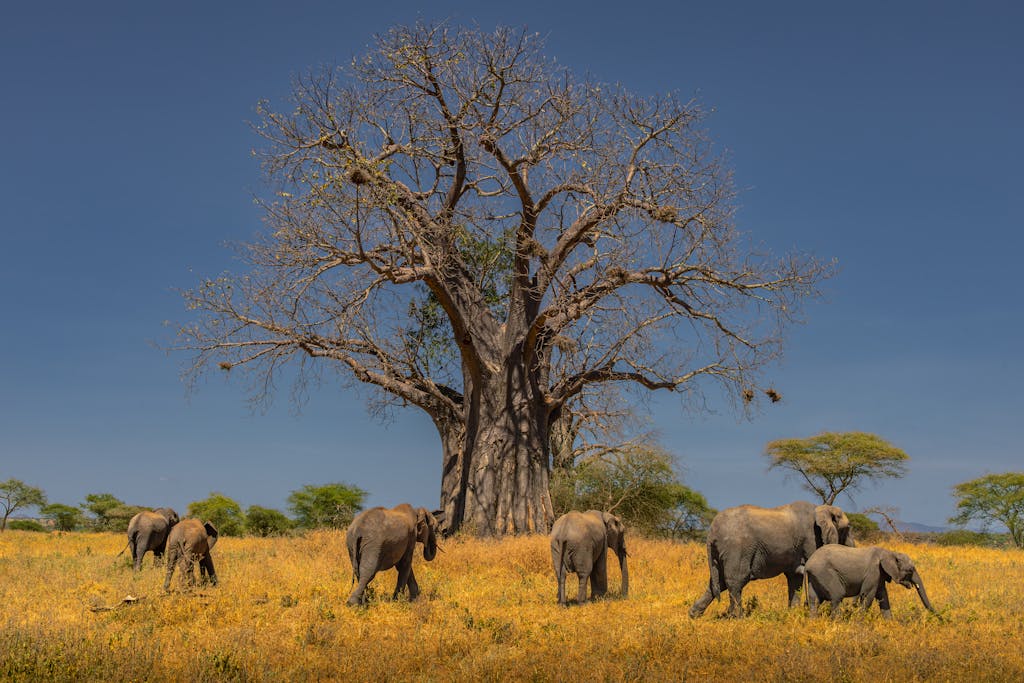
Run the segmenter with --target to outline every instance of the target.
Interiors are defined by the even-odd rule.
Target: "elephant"
[[[589,579],[592,598],[603,596],[607,591],[607,552],[609,548],[617,555],[620,564],[622,597],[628,597],[628,570],[624,523],[613,514],[596,510],[590,510],[585,512],[569,511],[555,521],[550,536],[551,555],[558,586],[558,603],[566,606],[565,584],[567,571],[577,574],[579,583],[577,603],[582,605],[587,599],[586,588]]]
[[[168,536],[170,531],[180,520],[174,509],[161,507],[150,511],[139,512],[131,519],[128,528],[128,545],[132,555],[134,570],[140,571],[144,554],[150,550],[154,553],[154,566],[159,566],[165,551]]]
[[[201,579],[210,581],[213,585],[217,585],[218,581],[210,552],[218,540],[218,531],[210,521],[204,522],[195,518],[186,518],[172,528],[167,540],[167,566],[163,590],[169,591],[171,579],[176,565],[180,562],[182,566],[183,576],[187,576],[189,584],[194,584],[194,562],[199,561]]]
[[[435,516],[424,508],[414,508],[406,502],[390,509],[375,507],[362,512],[353,521],[346,532],[346,544],[354,574],[352,582],[359,582],[346,603],[350,606],[365,604],[365,589],[376,573],[394,567],[399,574],[392,599],[396,599],[401,591],[408,587],[410,601],[415,600],[420,592],[413,570],[413,556],[417,542],[423,543],[423,560],[432,561],[437,553],[437,536],[439,524]]]
[[[787,577],[789,606],[794,607],[799,604],[798,592],[802,586],[803,578],[801,569],[817,548],[827,544],[855,545],[847,516],[840,508],[832,505],[815,505],[805,500],[773,508],[764,508],[748,505],[729,508],[717,514],[710,525],[707,541],[707,550],[710,576],[707,590],[689,609],[690,618],[700,617],[712,601],[720,596],[723,589],[728,590],[730,598],[729,615],[742,617],[744,613],[741,600],[743,587],[752,580],[770,578],[783,574]]]
[[[804,568],[808,583],[809,616],[816,617],[819,601],[830,600],[832,616],[838,615],[838,607],[843,598],[856,596],[866,612],[874,601],[877,597],[882,617],[892,619],[886,583],[894,581],[907,588],[915,588],[924,607],[931,612],[935,611],[928,598],[923,582],[910,557],[905,554],[878,547],[865,547],[851,548],[838,545],[827,545],[817,550],[807,562]]]

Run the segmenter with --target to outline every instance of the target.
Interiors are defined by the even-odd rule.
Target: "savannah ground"
[[[686,612],[708,581],[704,545],[630,538],[630,596],[559,608],[547,537],[520,537],[497,541],[449,539],[432,564],[418,557],[414,568],[423,593],[417,602],[390,601],[396,572],[381,573],[372,584],[368,608],[346,608],[351,576],[342,532],[318,532],[295,538],[222,538],[213,551],[220,585],[186,590],[175,576],[169,596],[162,591],[164,568],[154,569],[148,554],[141,574],[133,574],[125,557],[114,558],[125,542],[124,535],[83,533],[45,534],[9,530],[0,537],[0,680],[349,681],[557,680],[902,681],[1018,681],[1024,679],[1024,551],[887,543],[914,558],[939,616],[926,614],[913,591],[890,586],[894,620],[882,621],[875,605],[868,614],[854,612],[848,600],[840,620],[809,620],[804,609],[786,610],[784,578],[752,583],[743,594],[751,615],[744,619],[720,619],[728,599],[713,603],[703,618],[691,621]],[[610,592],[619,590],[617,562],[610,562]],[[130,604],[121,601],[130,594],[141,599]],[[570,575],[567,593],[574,594],[574,577]]]

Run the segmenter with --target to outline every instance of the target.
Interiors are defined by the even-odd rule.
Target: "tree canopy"
[[[362,509],[366,492],[359,488],[345,483],[330,483],[320,486],[306,485],[290,494],[288,498],[289,509],[294,513],[298,526],[305,528],[319,528],[324,527],[343,528],[351,522],[357,512]]]
[[[79,507],[92,514],[91,524],[95,529],[103,531],[115,531],[119,532],[126,531],[132,517],[139,512],[148,509],[140,506],[126,504],[111,493],[99,493],[97,494],[87,494],[84,503]]]
[[[874,434],[859,432],[831,433],[826,432],[809,438],[775,440],[766,445],[765,454],[772,460],[769,469],[781,468],[796,474],[804,488],[817,496],[826,504],[833,504],[839,495],[859,488],[868,481],[902,477],[906,472],[905,462],[910,459],[905,452]]]
[[[629,444],[583,461],[570,469],[557,470],[552,485],[552,495],[556,516],[571,510],[597,509],[617,515],[632,529],[649,534],[676,537],[693,537],[699,535],[709,524],[715,512],[701,494],[684,485],[674,470],[672,456],[657,445],[647,442]]]
[[[3,514],[0,524],[0,531],[6,530],[8,518],[15,510],[28,507],[40,507],[45,506],[47,501],[45,493],[42,489],[29,485],[20,480],[12,478],[0,483],[0,510]]]
[[[188,504],[188,515],[206,521],[210,521],[217,529],[219,534],[229,536],[239,536],[243,534],[245,529],[245,519],[240,506],[236,501],[219,492],[212,492],[206,499]]]
[[[949,519],[952,524],[965,525],[973,519],[987,526],[993,522],[998,522],[1006,526],[1016,547],[1024,547],[1024,472],[1008,472],[999,474],[991,474],[959,484],[954,487],[954,494],[957,499],[957,515]]]
[[[284,535],[295,526],[294,522],[279,510],[252,505],[247,508],[246,515],[246,531],[250,534],[263,537]]]
[[[40,508],[40,512],[45,516],[53,519],[57,530],[64,531],[69,531],[73,530],[81,524],[82,516],[82,512],[79,508],[59,503],[52,503]]]
[[[548,486],[550,430],[566,405],[589,387],[600,385],[675,392],[699,407],[705,389],[717,386],[742,405],[760,395],[762,370],[781,350],[782,332],[831,267],[799,255],[775,257],[752,250],[733,223],[734,192],[729,171],[703,129],[704,109],[673,94],[643,95],[579,76],[545,57],[539,36],[502,27],[491,33],[439,24],[392,28],[346,67],[297,78],[291,103],[279,108],[263,102],[256,127],[267,143],[261,153],[276,195],[263,203],[268,231],[242,251],[246,272],[206,280],[184,295],[197,320],[181,328],[179,348],[192,351],[189,378],[217,368],[250,372],[254,399],[267,398],[284,367],[296,372],[298,389],[327,369],[340,370],[343,380],[376,387],[385,404],[416,406],[430,415],[441,439],[441,501],[450,529],[469,519],[482,534],[547,530],[553,515]]]

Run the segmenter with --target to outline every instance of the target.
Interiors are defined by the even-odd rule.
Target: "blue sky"
[[[852,429],[877,433],[909,452],[910,474],[839,501],[849,509],[893,504],[903,519],[939,525],[954,512],[951,485],[985,473],[1024,469],[1024,361],[1019,350],[1024,324],[1019,265],[1024,249],[1023,11],[1017,3],[679,3],[528,2],[500,4],[437,2],[428,11],[409,3],[179,3],[159,9],[144,3],[20,3],[4,8],[0,36],[0,480],[15,477],[44,489],[52,501],[77,505],[87,493],[110,492],[130,503],[179,508],[217,489],[242,503],[283,508],[289,492],[305,484],[345,480],[370,491],[370,504],[437,503],[441,452],[427,417],[409,410],[382,424],[368,417],[361,394],[326,384],[298,411],[284,388],[269,411],[251,411],[243,384],[214,376],[189,397],[178,377],[183,359],[154,347],[172,336],[164,322],[188,320],[176,290],[238,265],[224,244],[250,239],[261,225],[252,197],[263,191],[261,170],[249,151],[259,143],[248,127],[258,99],[285,97],[292,77],[318,65],[345,62],[390,25],[421,19],[525,27],[547,36],[547,52],[575,70],[646,93],[678,91],[715,111],[708,122],[715,143],[729,155],[741,193],[738,223],[758,245],[839,259],[840,271],[789,338],[786,356],[769,374],[785,399],[746,423],[722,405],[710,414],[683,413],[671,397],[657,396],[650,405],[652,425],[679,459],[685,480],[720,508],[747,502],[771,506],[808,495],[777,472],[767,472],[763,449],[768,440]]]

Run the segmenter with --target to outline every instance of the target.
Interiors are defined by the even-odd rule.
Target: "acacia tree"
[[[1024,547],[1024,472],[1008,472],[999,474],[991,474],[959,484],[954,487],[954,495],[958,498],[957,505],[958,514],[948,520],[952,523],[963,526],[973,519],[978,520],[987,525],[992,522],[999,522],[1006,526],[1016,547]]]
[[[553,515],[548,489],[550,429],[567,402],[590,386],[606,383],[672,391],[699,401],[706,384],[717,382],[735,398],[753,396],[762,367],[780,352],[781,332],[829,266],[796,255],[777,259],[752,253],[734,227],[731,176],[702,129],[703,110],[672,95],[646,97],[577,76],[543,56],[537,36],[503,28],[491,33],[439,25],[393,28],[347,67],[298,79],[290,105],[280,110],[262,104],[257,129],[268,142],[262,156],[278,195],[264,204],[269,231],[243,251],[248,273],[208,280],[184,296],[198,320],[182,329],[182,347],[194,351],[189,377],[218,366],[251,370],[256,397],[269,391],[279,370],[293,361],[299,385],[328,366],[339,369],[346,380],[376,386],[385,400],[428,412],[442,437],[442,503],[450,530],[469,522],[481,535],[547,530]]]
[[[42,489],[26,484],[20,480],[12,478],[0,483],[0,511],[3,515],[0,519],[0,532],[6,529],[9,516],[17,509],[28,507],[41,507],[46,505],[47,499]]]
[[[832,505],[841,493],[857,489],[867,481],[902,477],[906,472],[905,461],[909,459],[905,452],[873,434],[860,432],[826,433],[802,439],[783,439],[770,442],[765,449],[765,454],[772,460],[769,469],[780,468],[798,475],[804,488],[820,497],[823,503]]]

